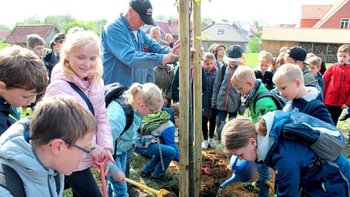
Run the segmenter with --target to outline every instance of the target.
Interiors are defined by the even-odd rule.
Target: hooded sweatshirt
[[[40,161],[35,153],[31,144],[26,141],[24,137],[24,132],[28,130],[29,120],[27,119],[21,121],[14,124],[1,136],[0,141],[0,162],[9,166],[15,170],[23,181],[24,187],[25,192],[28,197],[32,196],[39,197],[54,197],[63,195],[64,181],[64,177],[62,174],[58,174],[55,170],[45,167]],[[0,196],[13,196],[6,189],[0,186]],[[58,184],[55,181],[55,176],[59,176],[60,183]],[[60,188],[56,190],[56,185],[60,186]],[[59,192],[57,195],[57,190]]]

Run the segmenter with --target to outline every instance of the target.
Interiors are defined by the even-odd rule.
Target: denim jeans
[[[152,176],[155,177],[159,177],[163,176],[171,161],[174,159],[176,151],[173,147],[167,145],[155,143],[151,143],[147,148],[141,147],[136,147],[135,152],[136,152],[142,155],[150,158],[150,159],[145,165],[143,169],[144,172],[148,173],[153,172]],[[160,156],[159,145],[162,154],[162,158],[164,166],[164,171],[163,169],[161,160]]]
[[[258,197],[268,197],[269,189],[269,187],[265,184],[265,180],[270,180],[269,171],[269,167],[263,164],[257,164],[257,169],[259,176],[258,180],[258,185],[260,189],[258,195]]]
[[[110,175],[107,188],[109,196],[118,197],[128,197],[127,186],[126,182],[119,182],[114,180]],[[123,153],[121,154],[116,156],[115,160],[118,167],[124,174],[125,172],[127,160],[127,153]]]
[[[93,197],[102,197],[102,194],[94,179],[90,170],[90,168],[84,170],[75,172],[68,176],[65,176],[65,184],[66,184],[65,188],[72,188],[73,196],[76,197],[80,196]]]
[[[217,130],[218,138],[219,142],[221,139],[221,135],[222,129],[224,125],[226,120],[227,114],[229,114],[229,118],[230,120],[236,117],[237,116],[237,112],[229,112],[218,110],[217,109],[218,115],[217,113],[218,118],[217,123]]]

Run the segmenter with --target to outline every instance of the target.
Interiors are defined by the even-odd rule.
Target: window
[[[222,29],[218,29],[217,35],[218,34],[219,35],[223,35],[224,34],[224,30]]]
[[[343,19],[342,18],[340,27],[341,29],[345,29],[349,28],[349,19]]]

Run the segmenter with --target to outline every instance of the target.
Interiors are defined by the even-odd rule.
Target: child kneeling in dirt
[[[310,148],[309,146],[302,143],[298,140],[285,138],[282,133],[284,128],[285,121],[281,120],[284,116],[275,115],[276,112],[270,112],[263,116],[261,120],[257,123],[256,128],[253,122],[247,119],[236,119],[232,120],[225,125],[222,138],[226,153],[238,156],[242,159],[264,163],[274,169],[276,174],[276,192],[277,196],[297,196],[301,193],[306,196],[348,196],[348,189],[347,182],[343,177],[338,167],[333,165],[330,165],[328,161],[323,162]],[[344,163],[350,161],[343,161]]]

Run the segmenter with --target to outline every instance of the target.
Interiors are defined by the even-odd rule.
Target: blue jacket
[[[101,36],[104,73],[103,78],[106,85],[115,82],[119,82],[125,86],[129,86],[134,82],[138,82],[142,84],[148,82],[154,82],[154,74],[153,68],[162,64],[163,56],[171,51],[171,48],[166,46],[162,46],[157,42],[149,37],[141,29],[137,30],[137,40],[135,37],[131,28],[127,22],[124,16],[121,15],[120,18],[112,23],[108,24],[102,29]]]
[[[140,126],[142,117],[141,116],[137,111],[134,111],[134,118],[133,122],[128,130],[126,130],[121,136],[121,134],[124,129],[126,125],[126,116],[124,111],[121,105],[115,101],[113,101],[108,105],[107,109],[108,113],[108,118],[110,122],[111,130],[113,138],[113,147],[115,147],[115,143],[116,139],[118,139],[117,141],[118,145],[117,146],[117,150],[116,154],[118,155],[124,153],[125,153],[133,147],[133,145],[136,141],[137,137],[136,132],[137,134],[137,130]],[[122,169],[118,169],[117,165],[112,163],[110,163],[110,166],[111,176]]]
[[[19,117],[16,108],[8,104],[6,100],[2,98],[0,98],[0,135],[4,132],[14,123],[18,120],[19,120]]]
[[[316,154],[307,146],[295,140],[291,140],[283,137],[280,137],[281,135],[283,125],[289,120],[289,113],[278,113],[281,111],[276,111],[274,112],[270,112],[263,116],[267,124],[267,135],[258,135],[258,161],[262,162],[274,169],[276,176],[276,192],[277,196],[298,196],[300,188],[302,188],[304,192],[310,196],[347,196],[347,183],[342,177],[338,167],[323,163],[319,165],[313,165],[319,160]]]

